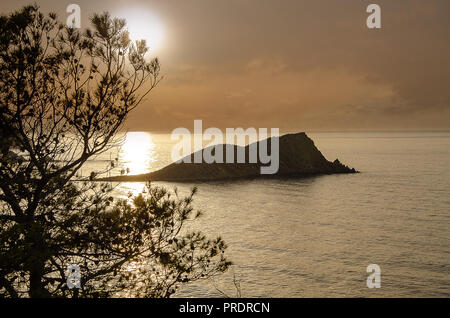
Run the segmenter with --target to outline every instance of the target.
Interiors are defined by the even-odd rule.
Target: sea
[[[328,160],[338,159],[345,164],[358,170],[360,174],[330,175],[293,179],[275,179],[187,183],[155,182],[155,184],[187,194],[194,185],[199,190],[194,200],[194,207],[202,211],[204,215],[189,228],[199,230],[212,238],[220,235],[228,245],[227,256],[234,264],[226,273],[183,286],[175,296],[180,297],[303,297],[450,297],[450,131],[425,132],[421,131],[377,132],[306,132]],[[171,153],[175,143],[170,134],[146,132],[127,132],[122,146],[87,163],[81,172],[87,176],[91,170],[103,168],[113,158],[118,158],[122,168],[127,167],[133,175],[157,170],[171,163]],[[137,194],[145,187],[145,183],[122,183],[117,185],[114,195],[126,197],[130,194]],[[369,265],[379,266],[380,288],[369,288],[367,281],[373,281]]]

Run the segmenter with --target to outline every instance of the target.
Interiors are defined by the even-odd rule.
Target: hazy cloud
[[[299,130],[314,129],[353,129],[450,128],[450,40],[450,0],[413,0],[405,1],[377,0],[382,10],[382,30],[368,30],[365,23],[367,17],[366,8],[373,1],[357,0],[340,1],[264,0],[195,0],[111,1],[101,0],[95,1],[78,1],[81,7],[84,21],[94,12],[106,10],[119,13],[121,7],[135,6],[153,11],[165,24],[168,37],[164,48],[159,52],[165,77],[159,88],[133,115],[129,122],[131,129],[171,129],[192,124],[193,119],[203,119],[205,125],[224,127],[245,126],[268,126]],[[37,1],[46,10],[57,10],[62,17],[66,17],[64,4],[56,5],[54,1]],[[25,1],[0,4],[3,12],[20,7]]]

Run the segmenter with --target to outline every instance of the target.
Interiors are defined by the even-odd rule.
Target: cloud
[[[266,73],[270,75],[277,75],[282,73],[288,70],[288,66],[282,59],[278,58],[269,59],[267,58],[254,58],[246,64],[245,70],[252,72],[261,72]]]
[[[366,26],[368,0],[329,1],[289,0],[168,1],[164,0],[145,1],[129,0],[128,4],[143,6],[158,13],[167,27],[169,44],[161,54],[162,69],[165,79],[130,119],[128,125],[134,129],[167,129],[192,124],[192,119],[205,119],[212,125],[219,127],[250,126],[277,126],[281,128],[312,129],[326,129],[353,128],[357,129],[438,128],[450,129],[450,70],[450,0],[412,0],[404,1],[378,0],[382,13],[382,30],[369,30]],[[83,19],[99,9],[106,10],[117,7],[119,3],[101,0],[94,3],[82,0]],[[54,10],[55,5],[52,1],[41,0],[42,7]],[[65,17],[65,6],[61,5],[60,17]],[[13,5],[4,3],[0,5],[9,10]]]

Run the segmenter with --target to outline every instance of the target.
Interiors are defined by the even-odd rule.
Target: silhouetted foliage
[[[131,42],[123,20],[112,18],[106,13],[94,16],[91,20],[94,29],[83,32],[58,24],[55,14],[43,15],[36,6],[27,6],[19,11],[0,18],[0,132],[2,140],[0,151],[0,295],[6,297],[102,297],[123,295],[149,297],[169,297],[181,284],[225,271],[230,264],[223,255],[226,246],[221,239],[209,240],[200,233],[188,233],[183,226],[198,216],[192,207],[193,193],[184,199],[162,188],[149,186],[147,191],[130,201],[114,199],[111,184],[93,182],[100,172],[94,171],[88,179],[82,182],[74,180],[80,168],[90,159],[109,150],[120,142],[117,134],[128,115],[160,81],[158,59],[147,62],[145,56],[148,50],[145,41]],[[81,289],[67,287],[67,266],[77,264],[81,269]]]

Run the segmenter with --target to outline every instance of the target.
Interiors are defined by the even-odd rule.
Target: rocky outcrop
[[[272,175],[261,175],[260,170],[261,166],[268,166],[259,162],[255,163],[249,163],[249,150],[251,146],[241,147],[233,145],[222,145],[224,161],[228,152],[234,150],[234,162],[237,162],[237,155],[239,150],[244,151],[245,155],[245,163],[213,163],[209,164],[205,163],[173,163],[157,171],[140,175],[112,177],[102,180],[115,181],[141,182],[146,181],[208,181],[234,179],[280,177],[297,177],[324,174],[353,173],[357,172],[354,168],[350,168],[342,163],[337,159],[333,162],[328,161],[316,147],[311,139],[304,133],[295,133],[272,138],[279,138],[279,168],[277,173]],[[269,138],[267,141],[268,146],[267,149],[271,150],[271,143],[273,139]],[[214,150],[207,148],[200,151],[203,156],[203,151],[211,151],[214,155]],[[190,154],[191,162],[194,162],[194,158],[195,154]],[[258,142],[258,150],[261,142]]]

